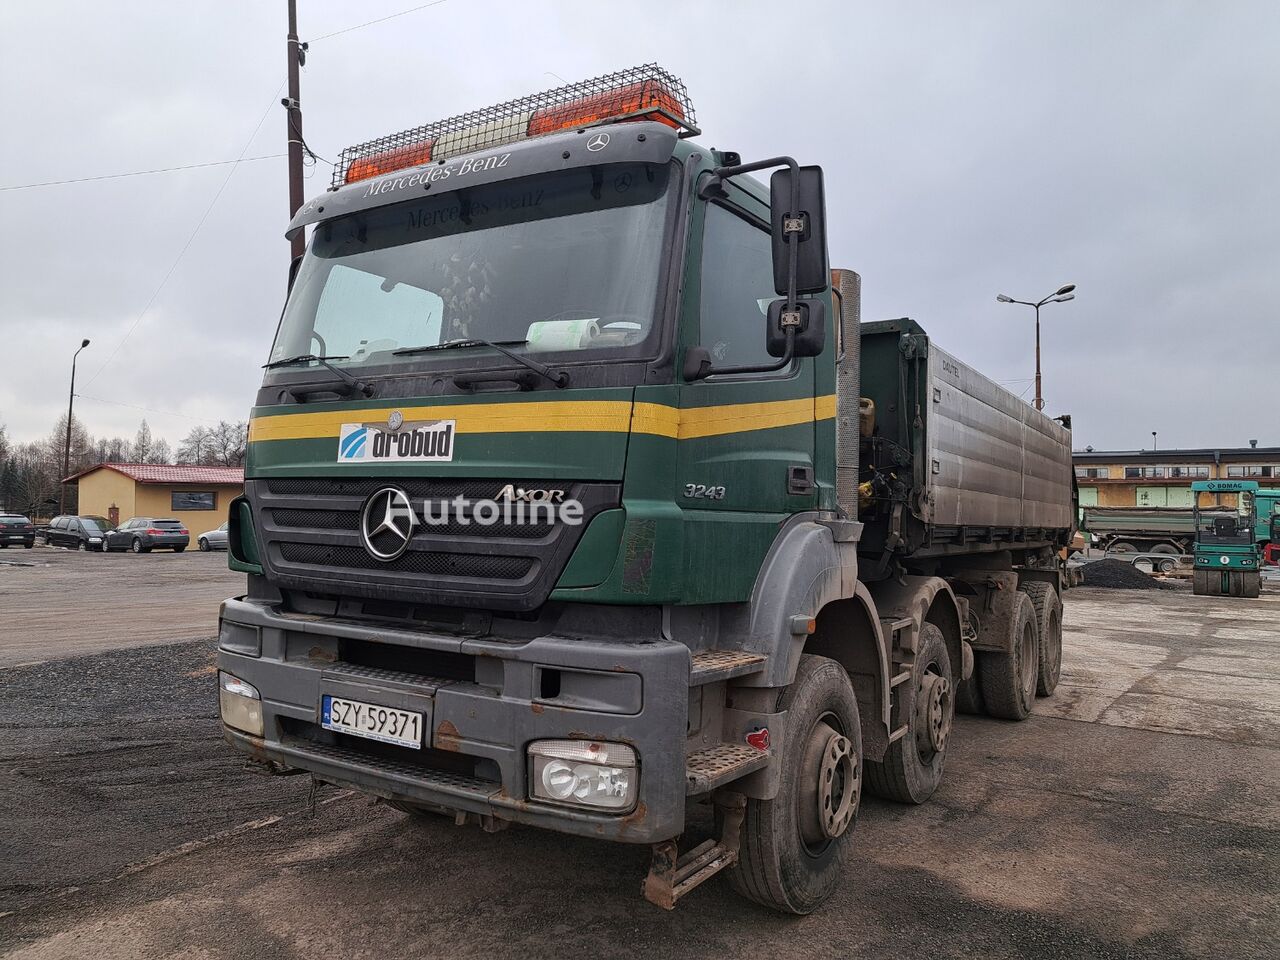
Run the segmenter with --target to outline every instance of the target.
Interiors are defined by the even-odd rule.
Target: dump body
[[[1196,524],[1194,508],[1086,507],[1082,511],[1081,526],[1095,536],[1097,544],[1103,550],[1172,552],[1189,553],[1194,545]],[[1231,512],[1229,508],[1219,511],[1212,508],[1200,511],[1206,516],[1216,512]]]
[[[890,550],[905,557],[920,558],[1052,545],[1066,546],[1075,527],[1075,493],[1069,430],[933,343],[919,324],[907,319],[868,323],[862,325],[862,393],[874,406],[874,422],[864,424],[861,480],[874,486],[860,518],[869,525],[863,539],[863,552]]]

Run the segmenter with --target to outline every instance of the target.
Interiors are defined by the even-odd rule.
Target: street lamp
[[[1011,303],[1032,306],[1036,312],[1036,358],[1035,381],[1035,408],[1042,411],[1044,406],[1041,388],[1040,331],[1039,308],[1050,302],[1064,302],[1074,299],[1075,284],[1068,284],[1061,287],[1054,293],[1037,302],[1032,302],[1017,300],[1002,294],[998,294],[996,300],[1001,303]]]
[[[73,356],[68,413],[64,451],[63,476],[60,490],[59,513],[65,513],[66,480],[69,474],[69,459],[71,440],[74,394],[74,387],[76,360],[79,353],[90,344],[90,340],[86,337]]]

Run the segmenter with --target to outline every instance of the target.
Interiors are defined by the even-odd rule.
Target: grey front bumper
[[[265,735],[261,739],[224,727],[228,741],[242,752],[369,793],[571,833],[648,844],[676,836],[684,830],[685,760],[690,655],[686,645],[658,638],[627,641],[549,635],[521,640],[470,637],[349,620],[286,613],[260,602],[234,598],[222,604],[218,667],[254,685],[261,693]],[[632,811],[618,816],[529,800],[526,751],[530,741],[556,738],[610,741],[632,745],[639,757],[639,800]],[[404,748],[402,758],[383,749],[378,756],[357,738],[320,732],[311,738],[296,735],[300,724],[317,733],[321,698],[324,693],[424,713],[428,747],[479,759],[489,774],[483,777],[424,766],[415,751]],[[341,639],[406,647],[476,658],[476,681],[455,681],[344,662],[333,654]],[[540,678],[546,670],[559,671],[557,696],[547,696]],[[244,644],[245,636],[257,636],[261,653]]]

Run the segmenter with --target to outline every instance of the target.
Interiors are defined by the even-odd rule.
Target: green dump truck
[[[680,80],[651,65],[481,110],[345,150],[332,188],[300,208],[288,232],[309,231],[252,415],[244,497],[230,507],[229,556],[248,588],[221,608],[218,662],[221,715],[230,744],[268,769],[355,788],[413,814],[439,813],[495,831],[513,823],[652,847],[644,895],[664,908],[722,869],[741,894],[780,911],[808,913],[832,892],[849,851],[863,789],[909,804],[927,801],[943,775],[956,703],[1016,721],[1059,681],[1063,548],[1076,518],[1069,423],[1050,420],[940,348],[910,319],[859,324],[859,275],[828,268],[822,170],[781,157],[754,162],[697,144],[694,113]],[[699,803],[715,835],[691,847],[681,839]]]

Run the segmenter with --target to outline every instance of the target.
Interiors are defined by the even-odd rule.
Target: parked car
[[[135,553],[146,553],[156,548],[171,549],[175,552],[183,552],[189,544],[189,530],[177,519],[132,518],[109,532],[106,542],[106,550],[130,550]]]
[[[200,550],[206,552],[212,550],[225,550],[228,546],[228,522],[224,522],[218,527],[199,535],[197,542]]]
[[[25,548],[29,549],[33,547],[35,536],[35,527],[31,520],[24,515],[12,514],[0,514],[0,548],[21,544]],[[226,534],[223,532],[224,547]],[[225,530],[225,524],[221,529]]]
[[[111,526],[110,521],[103,517],[89,516],[59,515],[52,519],[44,535],[44,541],[51,546],[57,546],[84,551],[101,551],[105,549],[106,536]]]

